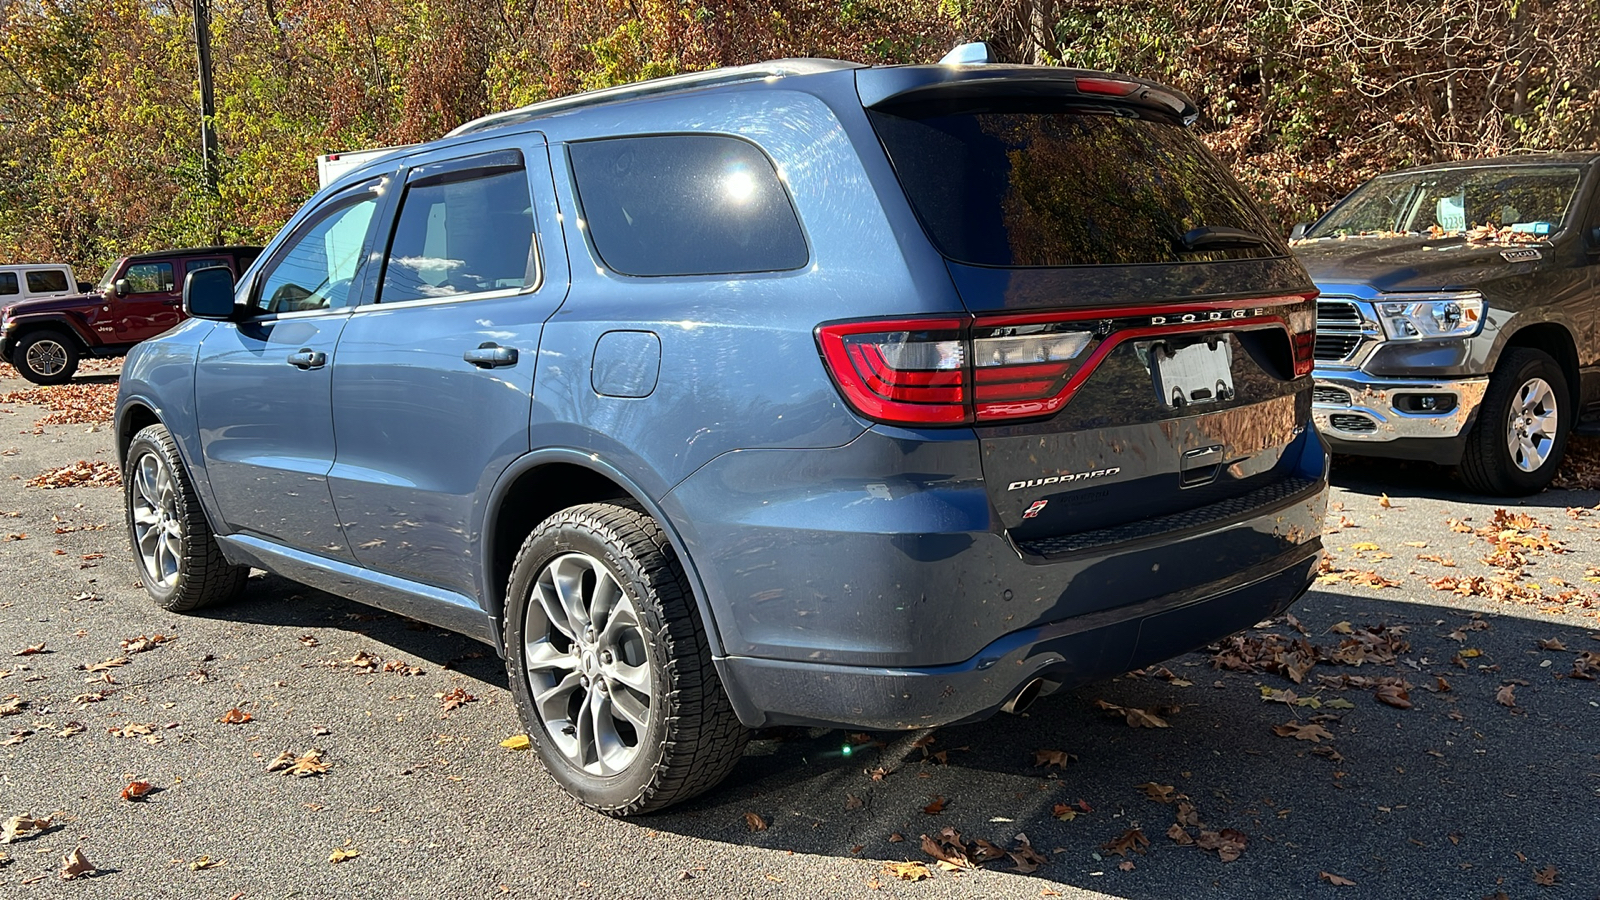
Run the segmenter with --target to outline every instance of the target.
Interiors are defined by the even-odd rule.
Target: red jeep
[[[165,332],[184,319],[181,302],[182,285],[188,273],[204,268],[222,266],[231,269],[236,280],[260,253],[261,247],[229,246],[171,250],[123,257],[110,267],[95,289],[86,294],[20,302],[0,310],[0,359],[9,359],[25,379],[45,386],[69,381],[83,356],[120,357],[139,342]]]

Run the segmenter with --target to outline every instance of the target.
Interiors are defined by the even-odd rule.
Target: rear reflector
[[[857,413],[882,423],[908,425],[956,425],[1036,418],[1053,414],[1063,407],[1101,360],[1122,340],[1201,331],[1278,328],[1286,332],[1292,346],[1294,378],[1310,374],[1313,365],[1314,323],[1313,295],[1241,301],[1203,301],[1196,304],[992,317],[911,318],[823,324],[815,331],[823,358],[843,397]]]

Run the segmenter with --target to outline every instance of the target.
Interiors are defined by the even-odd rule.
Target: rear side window
[[[518,156],[516,165],[451,171],[412,183],[406,190],[391,240],[379,302],[389,303],[525,288],[537,279],[532,250],[534,229],[529,183]]]
[[[185,273],[191,273],[205,268],[218,267],[229,267],[229,260],[222,258],[189,259],[185,264]]]
[[[128,293],[133,294],[168,292],[174,290],[174,265],[169,262],[134,264],[128,267],[123,277],[128,283]]]
[[[68,290],[68,280],[65,274],[58,270],[39,270],[26,272],[26,281],[30,293],[60,293]]]
[[[15,295],[20,293],[17,274],[13,272],[0,272],[0,296]]]
[[[1142,118],[1132,111],[1069,106],[1048,101],[989,102],[980,107],[947,102],[868,113],[905,191],[931,239],[944,255],[961,263],[1005,267],[1113,265],[1210,261],[1225,258],[1276,256],[1288,253],[1267,221],[1226,170],[1187,129],[1175,123]],[[1196,252],[1185,250],[1178,239],[1201,227],[1238,228],[1266,237],[1270,246]]]
[[[795,211],[771,161],[754,144],[735,138],[711,135],[670,135],[597,140],[568,146],[586,227],[603,262],[617,273],[638,276],[737,274],[798,269],[807,263],[810,255]]]

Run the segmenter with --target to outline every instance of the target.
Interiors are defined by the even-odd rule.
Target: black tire
[[[142,428],[130,442],[123,466],[126,526],[141,583],[159,606],[173,612],[185,612],[236,598],[243,591],[250,568],[228,564],[216,542],[172,438],[164,426],[157,424]],[[156,530],[172,522],[176,546],[162,540],[163,534]],[[141,538],[146,538],[146,548],[159,544],[154,563],[141,548]],[[156,521],[145,515],[136,523],[136,507],[146,510],[155,508]],[[159,480],[163,470],[171,481],[164,484]]]
[[[1560,365],[1549,355],[1537,349],[1512,346],[1502,353],[1478,412],[1476,423],[1468,436],[1458,474],[1468,488],[1477,493],[1505,496],[1524,496],[1543,490],[1554,479],[1563,458],[1568,435],[1576,412],[1572,407],[1568,383]],[[1543,380],[1550,390],[1550,407],[1555,413],[1555,435],[1549,440],[1542,462],[1531,470],[1525,470],[1511,450],[1509,439],[1514,418],[1521,414],[1519,397],[1524,387],[1533,384],[1536,378]]]
[[[23,378],[37,385],[56,385],[65,383],[70,380],[76,371],[81,354],[80,346],[74,338],[61,332],[53,330],[40,330],[24,335],[18,342],[13,352],[11,361]]]
[[[609,502],[571,507],[546,519],[525,540],[515,561],[508,588],[505,619],[506,659],[511,692],[531,741],[553,778],[581,803],[607,815],[621,817],[653,812],[700,794],[721,783],[741,758],[750,734],[738,721],[714,668],[707,639],[679,560],[656,521],[638,509]],[[592,615],[586,632],[568,616],[560,628],[535,594],[550,599],[555,579],[568,564],[594,578],[569,583],[598,597],[606,575],[623,596],[614,596],[597,636]],[[592,737],[598,727],[610,727],[616,751],[629,761],[612,766],[598,759],[588,764],[583,735],[568,724],[555,736],[535,700],[534,680],[540,681],[546,711],[558,707],[580,726],[594,697],[610,715],[591,713],[609,726],[588,725]],[[630,662],[618,658],[615,662],[650,677],[647,691],[632,690],[634,709],[648,696],[645,727],[637,729],[618,712],[630,689],[610,678],[603,666],[614,663],[605,641],[613,623],[627,620],[616,632],[628,634]],[[552,657],[572,662],[530,671],[529,656]],[[586,640],[564,636],[581,630]]]

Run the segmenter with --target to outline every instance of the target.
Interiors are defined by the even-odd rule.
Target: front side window
[[[15,295],[20,293],[17,274],[13,272],[0,272],[0,296]]]
[[[376,197],[369,193],[356,195],[336,202],[299,231],[264,272],[254,303],[257,310],[271,314],[335,308],[345,304],[377,202]]]
[[[137,294],[170,292],[174,290],[174,265],[169,262],[131,264],[122,277],[128,284],[128,294]]]
[[[533,213],[526,171],[519,164],[515,168],[469,169],[423,179],[408,186],[400,208],[386,261],[379,303],[441,298],[504,290],[519,290],[533,283],[537,276],[533,252]]]
[[[38,270],[27,272],[25,277],[30,293],[59,293],[68,291],[68,280],[65,274],[58,270]]]
[[[772,162],[755,145],[737,138],[712,135],[667,135],[596,140],[569,145],[569,152],[586,227],[604,264],[620,274],[638,276],[737,274],[799,269],[808,263],[809,252],[798,218]]]

